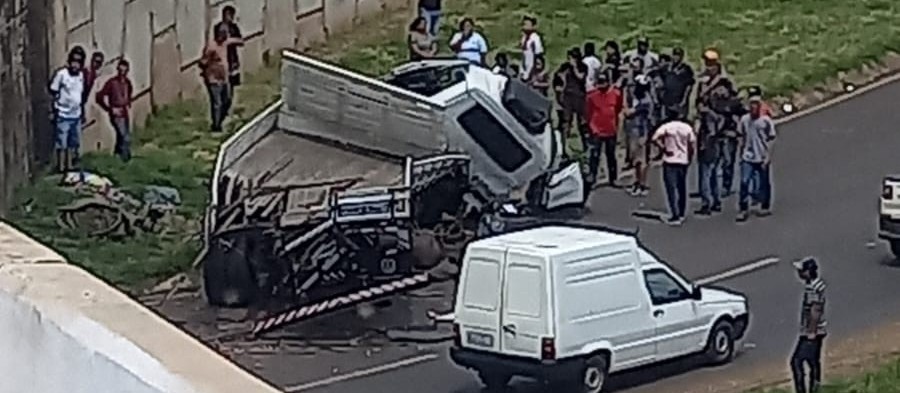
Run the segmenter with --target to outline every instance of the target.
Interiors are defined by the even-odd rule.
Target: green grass
[[[900,393],[900,359],[895,359],[894,361],[886,363],[873,371],[847,378],[827,382],[821,387],[820,393]],[[768,390],[756,390],[748,393],[791,393],[793,389],[770,389]]]
[[[879,58],[888,50],[896,50],[900,41],[900,3],[893,0],[536,0],[457,0],[449,3],[442,43],[462,13],[474,17],[494,49],[515,51],[519,35],[519,22],[524,13],[538,15],[552,67],[562,60],[565,49],[592,39],[600,45],[607,39],[617,39],[628,47],[638,35],[650,36],[656,49],[679,45],[686,48],[693,63],[705,47],[718,48],[740,84],[760,83],[772,94],[792,92]],[[15,224],[65,254],[73,262],[118,285],[130,289],[188,268],[199,248],[199,224],[208,196],[208,180],[217,147],[226,137],[209,135],[205,102],[202,98],[159,109],[144,128],[136,131],[136,158],[126,166],[105,153],[86,156],[86,168],[109,177],[118,185],[138,196],[144,185],[168,185],[180,190],[184,203],[179,212],[183,220],[163,234],[147,234],[124,240],[89,239],[80,234],[60,229],[55,223],[55,207],[68,203],[73,196],[55,187],[53,178],[41,178],[18,193],[18,205],[10,213]],[[312,50],[316,55],[370,74],[380,74],[405,58],[404,34],[409,13],[399,13],[362,24],[349,34],[333,40],[326,46]],[[277,67],[270,67],[247,79],[248,83],[238,91],[236,112],[228,127],[231,132],[277,96]],[[29,200],[30,213],[21,207]]]

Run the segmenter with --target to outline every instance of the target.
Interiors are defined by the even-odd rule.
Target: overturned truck
[[[209,303],[220,306],[245,306],[275,299],[289,305],[330,304],[327,299],[372,287],[376,296],[426,281],[421,274],[448,257],[448,245],[464,240],[477,224],[512,202],[538,213],[583,204],[587,196],[579,164],[562,159],[561,137],[549,126],[551,103],[521,82],[459,60],[430,60],[400,65],[383,78],[375,79],[286,50],[281,61],[282,98],[231,137],[219,151],[212,182],[212,198],[205,221],[204,284]]]

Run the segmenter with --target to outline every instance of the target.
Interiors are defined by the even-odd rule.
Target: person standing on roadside
[[[760,205],[760,210],[756,214],[761,217],[771,216],[771,181],[770,176],[771,146],[776,137],[775,125],[769,116],[763,113],[762,98],[758,96],[750,96],[749,113],[742,116],[739,122],[738,132],[743,144],[741,155],[741,177],[739,193],[739,212],[737,218],[738,223],[748,220],[749,200],[752,195]]]
[[[206,86],[210,101],[211,127],[211,132],[221,132],[223,123],[228,114],[228,110],[231,106],[231,92],[227,58],[227,49],[229,45],[240,41],[240,39],[230,38],[228,30],[222,26],[214,31],[214,39],[208,43],[204,49],[199,65]]]
[[[127,163],[131,158],[130,139],[130,112],[133,94],[133,85],[128,75],[130,67],[128,60],[120,59],[117,65],[117,74],[106,82],[96,96],[96,102],[108,115],[116,135],[114,153]]]
[[[823,342],[827,334],[825,312],[826,298],[825,293],[826,283],[821,279],[818,262],[813,258],[807,258],[793,263],[800,278],[804,283],[804,288],[801,306],[800,327],[800,336],[790,362],[796,393],[815,393],[819,391],[822,376],[821,365],[821,358]],[[809,381],[807,385],[804,365],[809,366]]]
[[[535,65],[527,79],[526,82],[529,86],[537,91],[541,94],[546,97],[548,96],[551,83],[547,73],[545,60],[543,56],[539,56],[535,58]]]
[[[688,118],[689,101],[695,80],[695,73],[691,66],[684,61],[684,49],[677,47],[672,50],[671,63],[666,67],[660,70],[661,82],[660,101],[663,118],[667,117],[665,113],[671,111],[677,112],[683,118]]]
[[[629,190],[629,194],[633,196],[647,196],[649,191],[646,182],[647,165],[649,152],[647,142],[653,121],[654,102],[651,92],[652,86],[650,78],[645,75],[640,75],[635,80],[635,85],[628,95],[625,113],[625,130],[628,137],[628,146],[631,165],[635,171],[635,181]]]
[[[676,113],[670,113],[666,123],[662,124],[655,132],[651,140],[664,151],[663,164],[663,181],[665,186],[670,215],[666,222],[673,226],[679,226],[683,224],[686,212],[687,200],[686,180],[687,176],[687,171],[694,154],[694,146],[696,139],[694,131],[690,125],[686,123]]]
[[[721,139],[720,132],[722,128],[723,117],[710,115],[701,112],[701,116],[697,119],[697,183],[701,201],[701,207],[693,213],[698,216],[708,216],[722,211],[721,200],[719,192],[718,169],[720,157]],[[678,111],[669,111],[668,114],[681,116]]]
[[[57,168],[58,172],[64,173],[73,169],[78,161],[83,113],[84,83],[84,77],[83,68],[85,59],[83,53],[73,50],[68,54],[67,66],[58,70],[53,77],[49,86],[50,92],[53,98],[53,116],[55,128],[55,149]]]
[[[582,60],[586,68],[585,88],[587,93],[589,93],[595,88],[594,83],[595,83],[597,74],[601,72],[602,66],[603,64],[596,54],[596,45],[592,42],[588,42],[584,44],[583,51],[584,56]]]
[[[716,124],[718,128],[714,133],[719,137],[718,160],[718,165],[722,175],[722,196],[726,197],[732,194],[738,144],[737,137],[737,120],[743,110],[736,88],[721,63],[718,51],[708,50],[703,54],[703,59],[706,69],[699,79],[696,105],[699,117],[704,124]]]
[[[227,45],[227,59],[229,75],[229,84],[232,89],[240,85],[241,83],[239,47],[243,46],[243,36],[241,31],[235,20],[236,14],[236,9],[230,5],[223,8],[220,22],[218,22],[214,28],[214,31],[221,29],[227,30],[230,41]]]
[[[639,37],[636,42],[636,48],[626,52],[624,56],[626,62],[630,62],[639,57],[643,62],[646,71],[651,71],[657,68],[659,61],[658,55],[650,49],[650,42],[648,38],[644,37]]]
[[[585,111],[590,133],[586,138],[589,155],[588,183],[592,185],[596,183],[601,152],[605,155],[607,168],[608,186],[616,187],[618,174],[616,150],[619,119],[623,109],[623,96],[619,89],[611,85],[609,79],[602,73],[597,75],[596,88],[591,93],[587,94]]]
[[[619,44],[613,40],[609,40],[604,44],[605,58],[603,64],[603,69],[610,81],[610,83],[618,87],[621,87],[621,79],[622,57]]]
[[[426,29],[427,33],[433,37],[437,37],[439,33],[440,25],[442,14],[442,0],[419,0],[418,4],[419,16],[425,19],[427,27]]]
[[[475,31],[475,25],[473,19],[469,18],[464,18],[459,25],[459,31],[452,36],[449,45],[458,58],[469,61],[471,63],[484,66],[486,63],[486,55],[489,50],[488,44],[486,40],[479,32]]]
[[[91,93],[105,61],[105,57],[103,53],[99,51],[95,51],[91,56],[90,64],[83,69],[84,89],[82,101],[83,108],[82,109],[82,119],[83,125],[86,120],[87,112],[86,107]]]
[[[437,52],[437,43],[433,36],[428,33],[426,21],[424,17],[418,17],[409,25],[408,39],[407,43],[409,48],[410,61],[415,61],[433,58]]]
[[[582,55],[579,48],[575,47],[568,50],[567,61],[563,75],[563,107],[565,120],[564,124],[569,124],[574,123],[578,130],[581,143],[584,152],[587,152],[589,143],[587,137],[589,132],[585,112],[586,90],[585,92],[587,69],[582,60]]]
[[[542,38],[537,29],[537,18],[530,16],[524,16],[522,22],[522,36],[520,40],[520,45],[522,52],[522,65],[520,79],[527,80],[533,70],[536,58],[544,55],[544,47]]]

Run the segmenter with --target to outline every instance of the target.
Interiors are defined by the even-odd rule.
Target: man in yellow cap
[[[705,215],[721,211],[721,207],[718,183],[718,171],[722,171],[722,197],[733,194],[733,185],[735,162],[738,144],[737,135],[737,119],[742,113],[742,105],[737,91],[732,80],[725,71],[717,51],[710,49],[703,53],[704,70],[699,79],[696,101],[699,122],[698,131],[698,182],[703,206],[695,213]]]

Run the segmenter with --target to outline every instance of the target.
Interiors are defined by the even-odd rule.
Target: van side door
[[[541,355],[541,339],[550,336],[550,318],[548,310],[548,276],[544,262],[537,256],[509,251],[506,257],[503,288],[501,322],[502,350],[504,354],[540,359]]]
[[[651,312],[656,324],[656,351],[658,360],[668,359],[700,351],[707,333],[705,323],[700,317],[695,303],[691,297],[691,292],[667,269],[656,267],[644,270],[644,277],[651,302]]]

